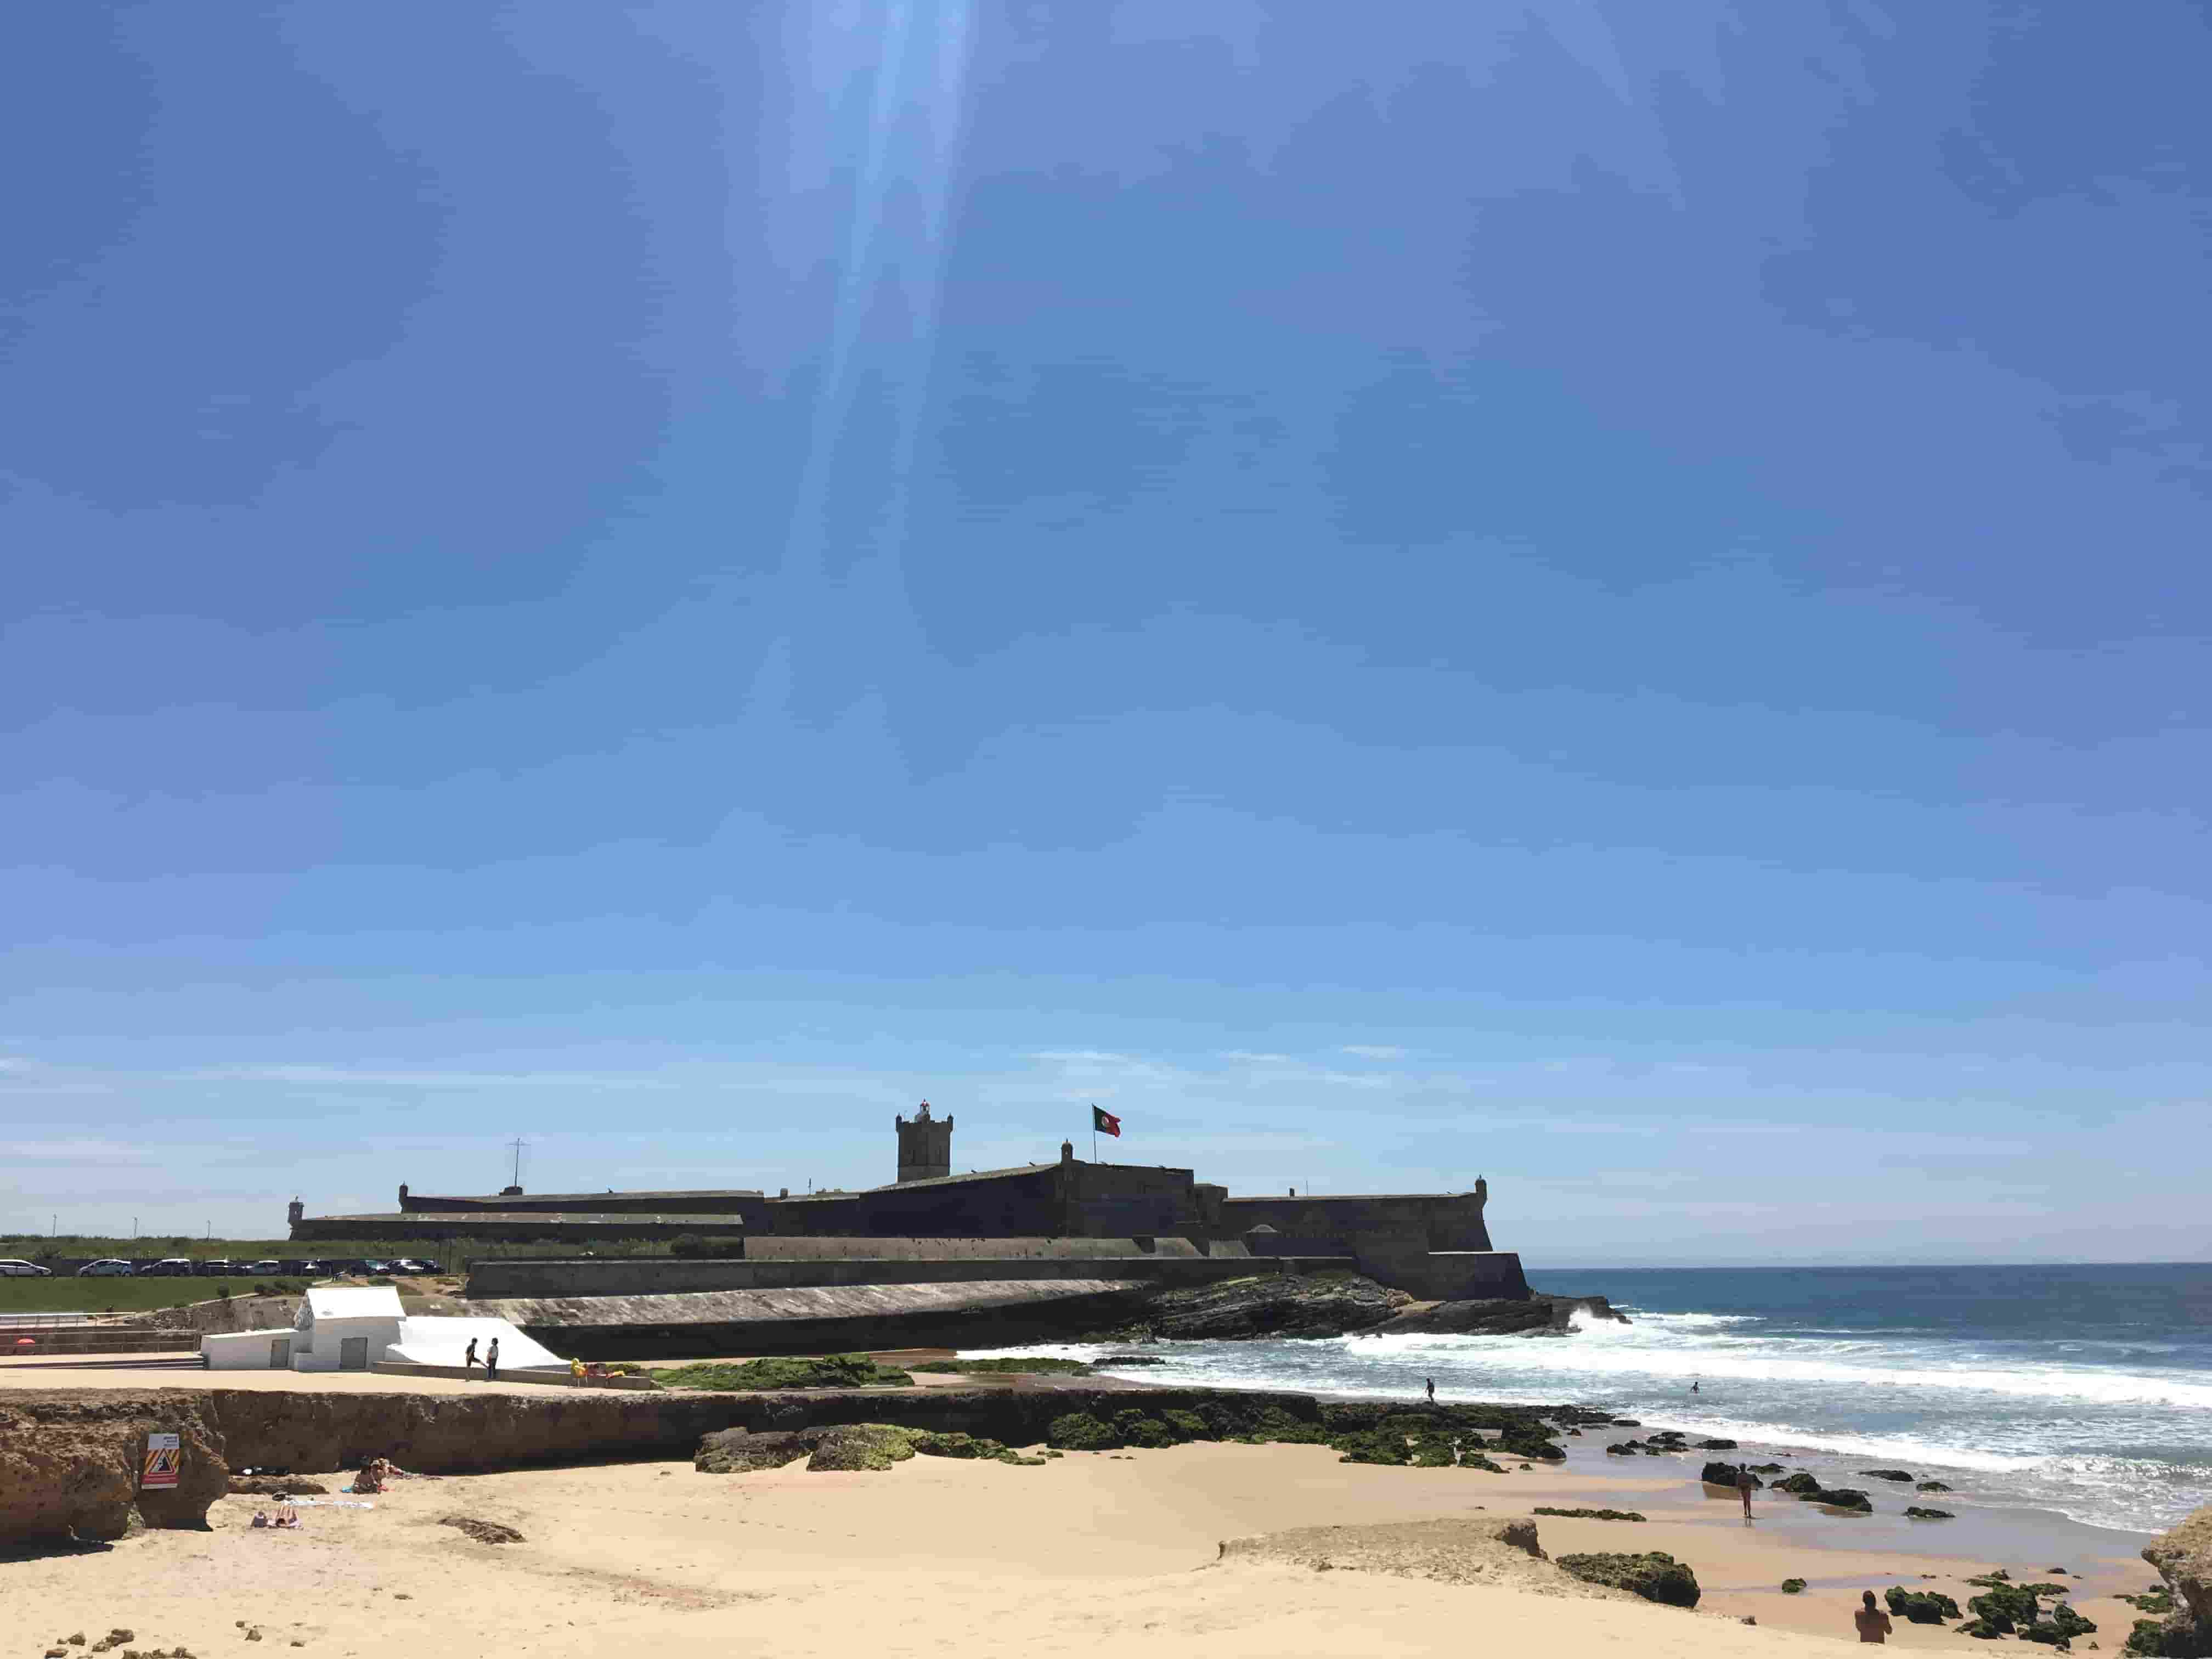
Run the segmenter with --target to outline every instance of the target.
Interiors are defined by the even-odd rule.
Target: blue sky
[[[270,1232],[295,1191],[316,1212],[388,1207],[393,1187],[489,1190],[520,1133],[538,1189],[888,1180],[892,1114],[926,1097],[957,1115],[963,1167],[1050,1156],[1096,1099],[1128,1120],[1120,1152],[1257,1191],[1419,1189],[1489,1176],[1498,1242],[1543,1263],[2203,1257],[2207,975],[2208,141],[2212,31],[2193,5],[1414,3],[1377,10],[1219,0],[510,7],[445,0],[378,7],[55,7],[22,22],[0,108],[21,177],[0,254],[3,951],[0,969],[0,1227]]]

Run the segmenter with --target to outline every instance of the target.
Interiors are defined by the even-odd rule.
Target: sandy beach
[[[696,1474],[687,1461],[537,1470],[401,1482],[368,1509],[310,1504],[297,1535],[251,1528],[257,1498],[219,1500],[207,1531],[155,1531],[118,1543],[0,1558],[0,1585],[27,1651],[76,1632],[134,1631],[133,1645],[232,1652],[254,1626],[267,1642],[346,1654],[597,1653],[647,1647],[655,1652],[1075,1654],[1143,1648],[1153,1656],[1431,1654],[1485,1645],[1511,1652],[1769,1652],[1851,1637],[1848,1614],[1861,1589],[1897,1583],[1971,1596],[1964,1577],[1999,1565],[2027,1578],[2062,1565],[2083,1580],[2077,1604],[2115,1650],[2135,1614],[2109,1597],[2148,1582],[2132,1534],[2101,1533],[2051,1516],[1988,1512],[1930,1527],[1893,1515],[1844,1520],[1786,1499],[1759,1502],[1755,1526],[1743,1528],[1734,1498],[1710,1497],[1682,1460],[1608,1471],[1577,1443],[1570,1466],[1494,1474],[1343,1464],[1325,1447],[1213,1444],[1065,1456],[1038,1468],[918,1457],[881,1473]],[[1301,1527],[1523,1516],[1537,1504],[1638,1509],[1646,1523],[1537,1517],[1546,1551],[1663,1550],[1693,1565],[1705,1592],[1698,1612],[1350,1571],[1215,1564],[1220,1540]],[[485,1545],[439,1522],[454,1514],[514,1527],[521,1543]],[[1971,1638],[1899,1621],[1896,1646],[1972,1649]],[[1798,1596],[1779,1592],[1790,1576],[1809,1581]]]

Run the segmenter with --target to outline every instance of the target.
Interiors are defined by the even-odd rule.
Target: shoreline
[[[1613,1455],[1602,1450],[1605,1442],[1676,1429],[1687,1437],[1728,1437],[1688,1424],[1643,1418],[1633,1429],[1582,1425],[1579,1437],[1559,1432],[1575,1473],[1644,1488],[1647,1467],[1700,1467],[1707,1461],[1748,1463],[1784,1462],[1784,1474],[1808,1469],[1827,1487],[1852,1487],[1867,1492],[1878,1508],[1872,1517],[1832,1516],[1818,1506],[1763,1489],[1753,1500],[1760,1513],[1784,1505],[1847,1525],[1887,1517],[1931,1536],[1942,1531],[1977,1532],[1976,1522],[1986,1522],[2008,1536],[2068,1530],[2106,1548],[2124,1546],[2136,1550],[2159,1535],[2160,1528],[2116,1528],[2077,1519],[2061,1510],[2030,1503],[1979,1497],[1967,1486],[1981,1471],[1932,1463],[1913,1472],[1925,1478],[1946,1478],[1954,1491],[1920,1494],[1913,1485],[1869,1479],[1854,1465],[1892,1454],[1838,1451],[1778,1441],[1741,1440],[1733,1449],[1705,1451],[1693,1443],[1680,1452],[1662,1452],[1656,1457]],[[1449,1397],[1440,1389],[1437,1406],[1496,1407],[1540,1414],[1560,1406],[1595,1412],[1606,1407],[1556,1400],[1540,1403]],[[1229,1392],[1268,1392],[1267,1389],[1226,1383],[1161,1382],[1103,1373],[1093,1378],[1062,1379],[1089,1386],[1109,1385],[1142,1389],[1203,1386]],[[1335,1391],[1305,1387],[1290,1390],[1334,1401],[1419,1407],[1424,1401],[1371,1391]],[[1949,1509],[1959,1504],[1949,1521],[1921,1521],[1901,1515],[1906,1504]],[[1886,1511],[1881,1505],[1885,1497],[1896,1500]],[[1769,1484],[1781,1475],[1760,1475]],[[980,1352],[962,1357],[990,1357]]]

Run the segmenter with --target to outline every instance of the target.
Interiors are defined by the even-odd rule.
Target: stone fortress
[[[964,1174],[951,1173],[953,1117],[935,1117],[926,1102],[912,1117],[896,1116],[896,1180],[869,1189],[798,1194],[738,1189],[528,1195],[517,1186],[485,1196],[430,1196],[400,1187],[398,1212],[307,1218],[297,1200],[290,1210],[293,1240],[420,1240],[465,1258],[471,1242],[544,1243],[544,1256],[472,1262],[466,1296],[528,1329],[592,1326],[662,1335],[713,1326],[729,1341],[760,1320],[792,1321],[790,1340],[836,1340],[838,1319],[940,1323],[1053,1299],[1109,1298],[1141,1288],[1202,1284],[1267,1272],[1353,1271],[1425,1301],[1528,1297],[1518,1255],[1493,1249],[1485,1221],[1487,1182],[1453,1194],[1237,1196],[1182,1168],[1081,1161],[1064,1141],[1055,1161]],[[593,1243],[688,1235],[714,1239],[714,1257],[595,1257]]]

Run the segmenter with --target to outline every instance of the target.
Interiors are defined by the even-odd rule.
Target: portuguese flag
[[[1094,1131],[1116,1138],[1121,1136],[1121,1121],[1119,1117],[1106,1112],[1094,1105],[1091,1109]]]

